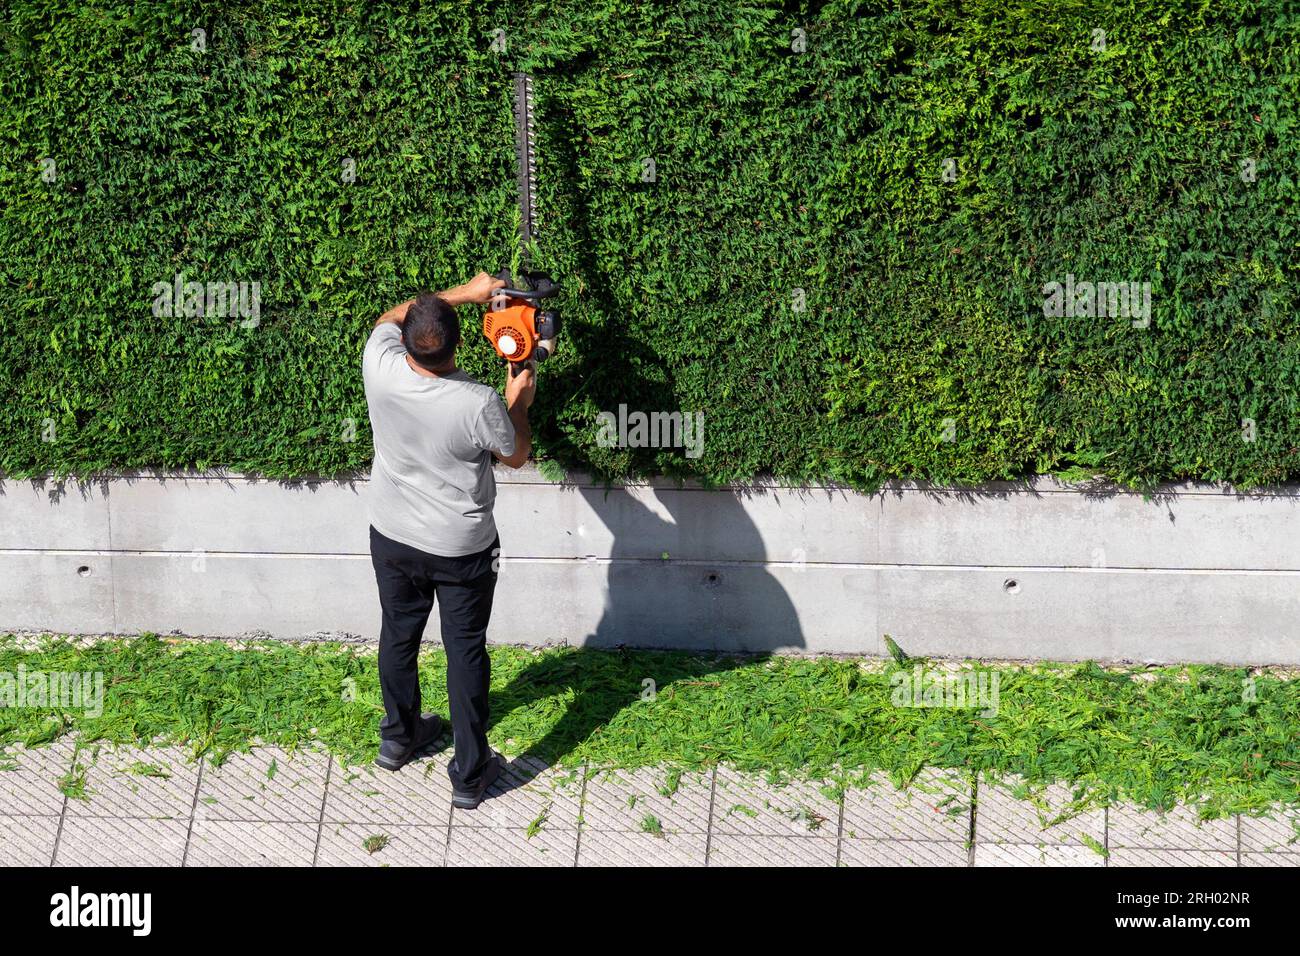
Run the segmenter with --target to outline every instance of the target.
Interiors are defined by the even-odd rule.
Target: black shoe
[[[441,717],[432,714],[422,716],[415,741],[408,747],[404,748],[391,741],[385,740],[381,742],[380,752],[375,761],[377,765],[386,770],[397,771],[420,755],[442,736],[445,724]]]
[[[453,806],[458,809],[469,810],[475,809],[482,801],[487,790],[500,776],[502,769],[502,760],[499,754],[493,751],[481,774],[478,784],[471,789],[462,789],[453,785]]]

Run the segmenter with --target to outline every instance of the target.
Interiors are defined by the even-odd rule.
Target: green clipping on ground
[[[862,784],[870,771],[884,771],[903,784],[927,766],[1021,776],[1030,786],[1056,781],[1075,785],[1078,806],[1121,799],[1154,808],[1194,802],[1206,815],[1263,810],[1277,803],[1300,804],[1300,683],[1284,674],[1225,667],[1103,668],[1091,663],[1014,666],[944,665],[997,684],[995,707],[970,708],[898,706],[919,698],[898,691],[902,681],[941,669],[931,662],[778,657],[721,657],[674,653],[560,649],[539,651],[493,646],[491,743],[502,752],[569,766],[703,768],[721,761],[744,770]],[[43,744],[75,730],[86,742],[172,742],[215,758],[262,743],[291,748],[324,746],[346,763],[373,760],[382,710],[374,652],[354,645],[267,643],[246,645],[149,637],[95,641],[0,639],[0,696],[22,676],[62,673],[103,674],[102,714],[40,706],[0,707],[0,746]],[[446,715],[445,658],[438,650],[422,657],[422,693],[426,708]]]

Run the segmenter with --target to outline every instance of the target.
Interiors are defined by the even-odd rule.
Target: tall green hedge
[[[1262,484],[1300,475],[1300,339],[1297,335],[1300,19],[1288,1],[1085,0],[778,3],[770,0],[629,4],[622,0],[233,3],[12,0],[0,10],[0,471],[10,475],[218,465],[278,476],[345,473],[366,467],[371,449],[359,371],[360,348],[377,313],[422,288],[439,288],[511,257],[515,225],[510,70],[534,73],[541,154],[538,262],[566,280],[563,351],[542,370],[535,417],[539,450],[557,463],[612,474],[664,472],[724,481],[764,474],[867,485],[893,477],[965,482],[1049,472],[1102,473],[1134,485],[1184,477]],[[260,282],[260,321],[153,316],[153,286],[181,274],[191,280]],[[597,414],[618,409],[704,412],[704,451],[601,448]],[[1150,318],[1044,316],[1044,284],[1074,281],[1150,283]],[[502,375],[467,309],[463,367],[496,382]]]

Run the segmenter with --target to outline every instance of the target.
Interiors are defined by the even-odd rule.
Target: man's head
[[[420,294],[409,307],[402,325],[402,339],[405,347],[413,360],[428,371],[444,371],[453,361],[456,348],[460,341],[460,324],[456,310],[436,294],[426,292]]]

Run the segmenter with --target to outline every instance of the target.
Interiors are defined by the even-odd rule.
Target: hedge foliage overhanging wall
[[[703,0],[657,5],[610,0],[233,3],[8,1],[0,13],[0,471],[12,475],[148,467],[225,466],[277,476],[342,473],[366,467],[371,449],[359,371],[360,348],[377,313],[421,288],[439,288],[509,259],[515,240],[510,70],[532,70],[541,120],[539,263],[566,280],[563,352],[543,369],[533,421],[546,457],[610,474],[660,471],[726,481],[765,473],[868,485],[893,476],[959,482],[1084,469],[1136,484],[1189,476],[1251,485],[1300,476],[1300,268],[1300,18],[1284,0],[821,3]],[[626,409],[704,412],[704,451],[601,448],[597,413]],[[189,280],[260,284],[257,320],[153,315],[157,285]],[[1071,300],[1061,316],[1044,315],[1044,286],[1136,283],[1128,312],[1098,316]],[[467,308],[463,367],[494,382],[503,377]]]

